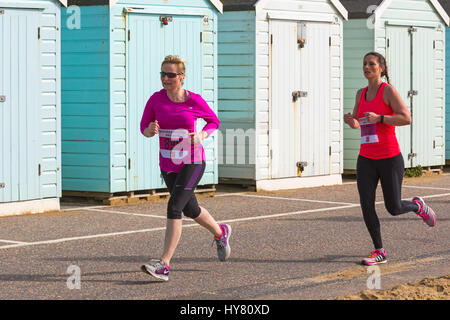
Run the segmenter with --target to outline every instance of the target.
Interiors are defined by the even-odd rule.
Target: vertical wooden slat
[[[407,96],[411,86],[411,51],[410,53],[411,41],[410,36],[406,27],[387,26],[386,31],[386,36],[390,43],[390,46],[387,51],[386,56],[391,84],[396,88],[409,110],[411,110],[411,99]],[[396,133],[405,163],[405,167],[410,167],[412,162],[408,160],[408,155],[411,151],[411,126],[403,126],[401,127],[396,127]]]
[[[445,93],[444,92],[445,100],[445,110],[446,108],[445,117],[445,128],[446,132],[445,137],[445,158],[448,162],[450,159],[450,27],[447,27],[445,31],[445,39],[444,43],[445,57],[444,55],[445,63],[444,61],[445,69],[444,71],[445,75],[445,89],[444,87]]]
[[[12,194],[12,201],[20,200],[19,189],[20,182],[19,179],[19,153],[20,129],[18,118],[19,111],[19,47],[18,49],[19,36],[18,32],[19,18],[17,15],[12,15],[11,18],[10,32],[11,36],[10,42],[11,54],[11,72],[10,76],[11,82],[11,102],[10,106],[11,110],[11,121],[9,125],[11,141],[11,172]]]
[[[17,52],[19,59],[17,68],[18,72],[17,77],[18,75],[18,104],[17,123],[18,133],[17,131],[19,145],[18,143],[17,148],[19,149],[18,160],[18,168],[19,196],[19,200],[27,200],[28,195],[27,184],[27,176],[32,173],[28,171],[28,158],[27,150],[30,146],[32,142],[27,140],[27,131],[32,128],[28,128],[27,118],[31,116],[28,112],[28,97],[30,94],[28,86],[27,64],[29,55],[34,53],[27,53],[27,43],[29,31],[27,27],[28,20],[26,15],[18,15],[18,33],[19,37],[17,40]],[[32,72],[29,76],[33,76]]]
[[[329,110],[330,106],[329,85],[330,68],[329,57],[329,24],[323,23],[302,23],[283,21],[271,21],[272,55],[272,120],[273,156],[272,178],[294,177],[298,174],[296,166],[297,162],[306,162],[302,176],[309,176],[329,174]],[[307,42],[304,48],[300,49],[297,44],[297,28],[304,28]],[[302,91],[307,92],[307,97],[300,97],[294,102],[291,95],[295,91]]]
[[[201,93],[201,86],[202,72],[199,66],[202,55],[198,44],[194,44],[191,24],[195,25],[197,35],[200,31],[201,17],[194,17],[174,16],[173,21],[162,27],[158,15],[150,15],[130,14],[128,18],[133,40],[129,42],[128,61],[129,66],[128,77],[128,94],[129,100],[127,137],[129,146],[128,151],[129,155],[132,159],[132,167],[129,171],[127,187],[129,191],[150,189],[164,187],[159,168],[159,142],[157,136],[151,139],[143,137],[140,131],[140,121],[146,102],[152,94],[162,88],[159,72],[161,63],[166,55],[177,55],[187,60],[187,67],[189,71],[184,87],[197,93]]]
[[[418,156],[413,159],[412,166],[422,165],[423,166],[434,165],[434,158],[435,150],[433,149],[434,129],[441,121],[440,117],[434,117],[435,111],[435,101],[433,88],[435,84],[435,73],[434,62],[433,41],[435,30],[426,28],[417,28],[417,32],[413,33],[413,62],[412,89],[418,91],[418,95],[413,97],[413,108],[414,118],[412,123],[413,151]]]
[[[330,60],[329,51],[330,26],[326,23],[317,23],[311,22],[306,24],[306,44],[304,48],[300,50],[300,54],[304,56],[301,62],[300,70],[302,82],[300,90],[307,92],[307,97],[301,99],[300,110],[300,126],[302,130],[299,143],[301,147],[300,161],[308,162],[301,176],[313,176],[329,174],[329,153],[330,109]]]
[[[272,39],[272,52],[271,61],[272,79],[271,83],[272,89],[272,127],[271,129],[273,154],[272,165],[272,178],[292,177],[296,175],[295,160],[295,129],[294,108],[298,108],[298,101],[293,104],[292,97],[292,93],[295,89],[296,82],[295,80],[296,76],[295,69],[291,67],[295,64],[295,57],[293,54],[296,49],[296,23],[288,21],[276,21],[270,21],[270,32]]]
[[[0,183],[3,183],[3,188],[0,189],[0,202],[5,202],[10,197],[8,195],[10,188],[7,176],[7,161],[6,156],[9,152],[6,134],[7,113],[9,109],[7,106],[10,98],[6,97],[6,101],[0,104]],[[7,95],[7,83],[9,83],[9,79],[6,79],[6,74],[10,74],[7,70],[9,64],[6,57],[7,53],[6,38],[7,22],[7,18],[4,13],[0,17],[0,92],[1,95]]]
[[[1,104],[1,157],[0,180],[6,185],[0,192],[2,202],[37,199],[39,195],[39,181],[37,177],[37,164],[39,141],[39,120],[36,116],[39,108],[36,88],[38,81],[39,54],[37,44],[38,11],[11,8],[5,11],[1,18],[2,30],[0,49],[2,67],[1,94],[7,97],[6,101]]]
[[[4,126],[3,122],[4,116],[4,106],[7,104],[4,102],[0,102],[0,185],[0,202],[4,202],[4,191],[5,193],[4,176],[3,158],[5,152],[3,144],[3,134]],[[4,11],[0,16],[0,95],[5,95],[3,83],[4,71],[3,49],[4,45],[3,44],[4,40],[3,36],[4,26]]]

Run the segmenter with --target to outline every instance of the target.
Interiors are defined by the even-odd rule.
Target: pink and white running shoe
[[[431,227],[435,226],[436,224],[436,215],[432,209],[427,205],[425,204],[424,200],[420,197],[415,197],[411,200],[414,202],[419,206],[419,210],[416,214],[422,218],[425,223]]]
[[[373,251],[372,251],[368,257],[363,259],[362,262],[362,264],[370,266],[378,264],[386,263],[387,261],[386,254],[386,250],[384,249],[377,249]]]

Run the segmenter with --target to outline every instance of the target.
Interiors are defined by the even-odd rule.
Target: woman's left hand
[[[375,123],[379,121],[380,119],[380,115],[377,114],[372,112],[366,112],[364,113],[366,117],[366,118],[369,123]]]
[[[208,136],[207,132],[203,131],[199,132],[201,133],[194,132],[189,134],[191,137],[191,143],[194,144],[200,144],[205,138],[206,140],[207,134]]]

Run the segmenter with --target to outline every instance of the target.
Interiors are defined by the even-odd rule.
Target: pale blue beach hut
[[[0,150],[0,215],[6,215],[26,213],[37,213],[59,209],[59,199],[61,195],[61,168],[60,91],[61,87],[60,74],[60,17],[61,5],[67,1],[49,0],[0,0]]]
[[[62,17],[62,186],[64,195],[83,192],[108,198],[123,195],[149,194],[160,188],[165,188],[158,165],[159,145],[157,139],[147,139],[141,135],[139,124],[146,102],[152,93],[161,89],[159,73],[161,63],[166,55],[178,55],[186,60],[187,76],[184,87],[201,95],[217,113],[217,20],[222,8],[222,2],[214,0],[152,1],[136,0],[122,0],[116,1],[96,0],[92,1],[69,1],[69,7]],[[208,162],[200,186],[218,184],[217,143],[217,133],[203,142]]]
[[[219,17],[219,108],[222,142],[219,151],[219,177],[222,182],[254,185],[259,190],[275,190],[337,184],[341,183],[343,148],[342,116],[343,100],[343,73],[342,36],[343,22],[347,17],[347,11],[338,0],[285,1],[281,0],[224,0],[224,14]]]
[[[440,169],[445,163],[445,30],[449,23],[449,17],[437,0],[341,0],[342,3],[349,12],[349,20],[344,23],[344,113],[352,112],[355,103],[354,99],[358,89],[368,85],[362,73],[363,56],[368,52],[375,51],[384,55],[387,61],[390,81],[397,90],[410,111],[412,116],[412,125],[397,127],[396,131],[406,168],[419,166]],[[355,171],[360,142],[360,131],[344,126],[344,170]]]

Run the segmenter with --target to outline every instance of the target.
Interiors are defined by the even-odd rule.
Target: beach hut
[[[279,0],[241,1],[224,0],[224,14],[219,17],[219,116],[221,121],[219,151],[219,177],[221,182],[254,185],[259,190],[275,190],[335,184],[341,183],[343,148],[343,99],[342,36],[343,22],[347,17],[347,12],[339,1],[283,1]]]
[[[371,51],[379,52],[386,57],[390,80],[410,110],[412,117],[412,125],[397,127],[396,131],[406,168],[420,166],[425,167],[439,167],[445,163],[445,122],[445,28],[449,22],[449,18],[437,0],[341,0],[349,13],[349,20],[344,23],[344,113],[352,112],[357,90],[368,84],[362,73],[362,63],[364,55]],[[355,171],[360,143],[360,132],[344,125],[344,170]]]
[[[445,154],[446,164],[450,166],[450,27],[446,27],[446,42],[445,51],[446,55],[445,64],[445,72],[446,76],[445,80],[446,94],[445,98],[446,108],[445,125],[446,131],[445,146],[446,153]],[[450,15],[450,0],[438,0],[448,15]]]
[[[28,213],[37,213],[53,210],[59,210],[59,199],[61,195],[61,165],[60,94],[60,10],[65,1],[49,0],[0,0],[0,156],[0,215]]]
[[[165,186],[159,170],[159,145],[157,139],[146,139],[140,132],[139,124],[146,102],[152,93],[162,88],[159,74],[161,63],[166,55],[177,55],[186,60],[186,79],[184,87],[202,96],[217,113],[217,17],[223,8],[220,1],[208,0],[159,1],[129,0],[112,1],[97,0],[93,1],[69,1],[69,9],[63,14],[62,39],[62,177],[63,195],[78,195],[87,193],[95,197],[110,199],[119,196],[147,195]],[[203,143],[208,161],[205,172],[199,186],[207,186],[218,183],[217,155],[217,138],[214,134]],[[199,128],[204,124],[203,120],[197,123]]]

